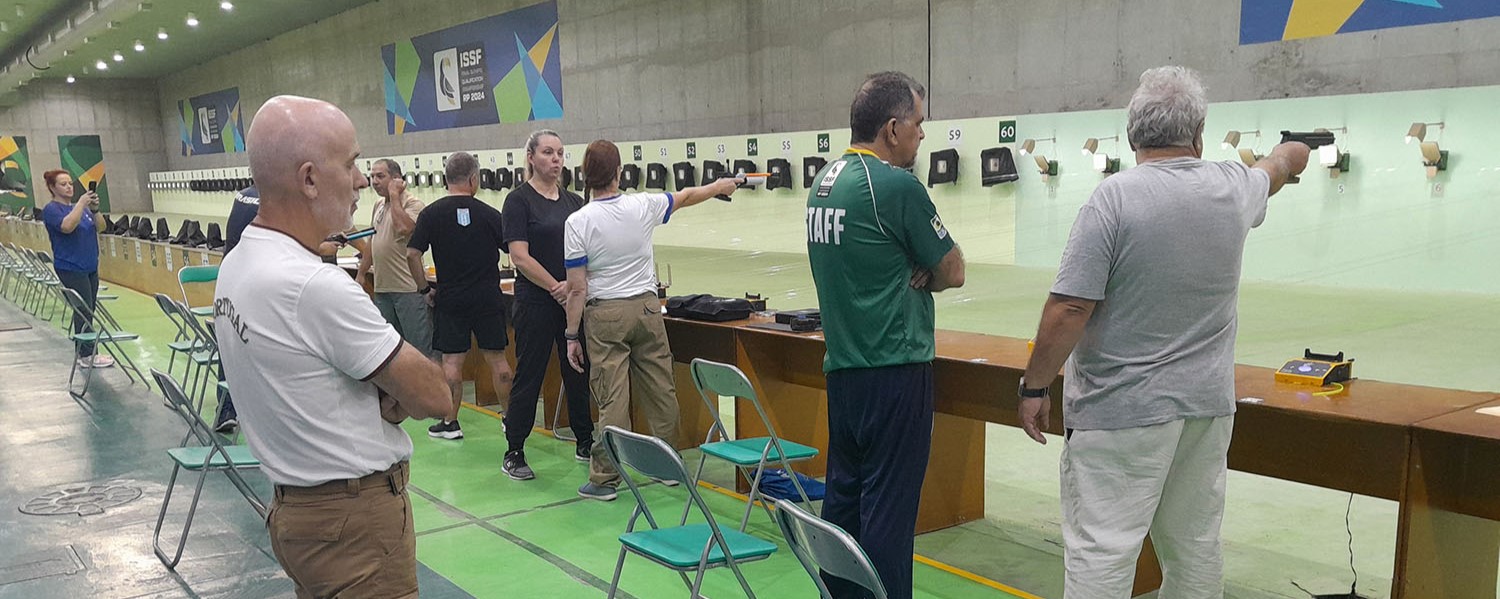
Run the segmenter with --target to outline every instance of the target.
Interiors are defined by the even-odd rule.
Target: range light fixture
[[[165,28],[159,28],[159,29],[156,35],[157,39],[163,41],[168,40],[169,36]]]
[[[1436,126],[1441,131],[1445,129],[1445,122],[1437,122],[1429,123],[1417,122],[1412,124],[1405,138],[1405,143],[1409,145],[1414,142],[1425,142],[1426,133],[1429,126]]]
[[[114,51],[112,58],[114,62],[123,62],[124,57],[120,51]]]
[[[1041,141],[1049,141],[1055,144],[1056,138],[1054,137],[1050,137],[1048,138],[1031,139],[1029,138],[1024,140],[1021,145],[1019,151],[1020,155],[1025,156],[1034,153],[1036,142]]]
[[[1088,156],[1096,154],[1098,150],[1099,142],[1102,140],[1114,140],[1118,143],[1119,137],[1118,135],[1098,138],[1088,138],[1085,143],[1082,149],[1083,155]]]
[[[234,7],[233,3],[228,0],[224,0],[220,2],[220,8],[225,12],[232,11]]]
[[[1221,149],[1228,150],[1238,148],[1240,142],[1243,136],[1248,135],[1253,135],[1258,141],[1262,133],[1258,130],[1244,131],[1232,130],[1228,131],[1225,138],[1221,144]]]
[[[1263,155],[1257,154],[1250,148],[1239,148],[1238,153],[1239,157],[1244,164],[1249,167],[1253,167],[1259,160],[1263,158]]]
[[[189,12],[186,16],[186,25],[190,27],[197,27],[200,23],[200,22],[194,13]]]
[[[1032,154],[1033,157],[1043,181],[1047,181],[1050,177],[1058,175],[1059,170],[1059,165],[1057,161],[1053,160],[1048,160],[1044,155],[1038,154]]]
[[[1419,145],[1423,159],[1423,163],[1426,170],[1427,178],[1431,179],[1436,177],[1438,172],[1447,171],[1449,152],[1445,150],[1441,150],[1438,143],[1434,141],[1423,141]]]
[[[136,40],[133,47],[136,52],[144,52],[146,48],[144,44],[141,40]]]
[[[70,74],[66,77],[66,82],[70,84],[75,83],[76,80],[74,76]]]
[[[95,67],[98,70],[103,71],[109,68],[108,64],[104,60],[100,60],[96,62]]]

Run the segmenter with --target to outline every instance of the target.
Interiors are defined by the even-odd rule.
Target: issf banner
[[[178,101],[179,127],[182,156],[211,154],[245,152],[245,148],[239,89],[235,87]]]
[[[74,181],[74,200],[88,192],[90,184],[95,184],[97,193],[100,199],[100,212],[110,212],[109,195],[100,139],[98,135],[58,136],[59,152],[63,170],[67,171]]]
[[[1500,1],[1492,0],[1241,0],[1240,45],[1299,39],[1408,26],[1461,21],[1473,19],[1500,17]]]
[[[26,138],[22,136],[0,136],[0,203],[10,214],[19,214],[21,210],[36,205]]]
[[[388,134],[399,135],[409,132],[563,118],[560,49],[556,0],[515,10],[382,46]]]

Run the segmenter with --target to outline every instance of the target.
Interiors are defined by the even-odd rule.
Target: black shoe
[[[575,454],[575,459],[580,462],[587,463],[591,462],[591,443],[584,442],[580,442],[576,445]]]
[[[503,460],[502,469],[510,478],[521,481],[534,479],[535,475],[533,471],[528,465],[525,459],[524,451],[520,450],[506,452]]]
[[[457,420],[449,422],[443,421],[429,427],[429,437],[453,440],[463,439],[463,433]]]
[[[233,433],[237,427],[237,419],[231,417],[217,424],[214,429],[217,433],[228,435]]]

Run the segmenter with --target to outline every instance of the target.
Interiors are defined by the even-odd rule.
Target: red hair
[[[58,177],[65,174],[68,174],[67,171],[60,169],[52,169],[54,170],[49,170],[44,173],[44,179],[49,190],[55,185]]]

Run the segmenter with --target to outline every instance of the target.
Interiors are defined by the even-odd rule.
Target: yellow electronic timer
[[[1324,386],[1351,380],[1353,359],[1346,359],[1343,351],[1333,355],[1318,354],[1305,349],[1303,358],[1289,360],[1275,373],[1275,382],[1315,386]]]

